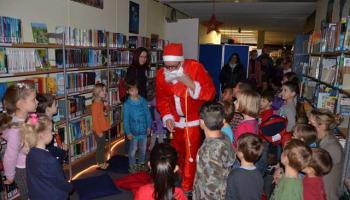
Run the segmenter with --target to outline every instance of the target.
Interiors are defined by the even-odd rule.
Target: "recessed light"
[[[233,2],[238,3],[239,3],[239,0],[236,0]]]

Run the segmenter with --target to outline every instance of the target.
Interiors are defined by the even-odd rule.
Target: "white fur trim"
[[[178,115],[180,116],[184,116],[184,114],[181,107],[181,102],[179,97],[175,95],[174,94],[175,104],[176,110]]]
[[[183,61],[184,59],[184,57],[182,56],[173,56],[169,55],[167,56],[163,56],[163,60],[164,62],[169,61]]]
[[[279,134],[275,134],[277,135],[272,136],[272,141],[275,142],[281,140],[281,135]]]
[[[163,126],[166,127],[166,121],[169,119],[175,120],[174,119],[173,115],[169,114],[168,114],[164,116],[162,120],[163,120]]]
[[[199,98],[200,90],[201,92],[201,87],[199,83],[200,82],[194,81],[195,86],[195,90],[194,92],[189,88],[188,87],[188,91],[193,99],[197,99]]]
[[[179,122],[175,122],[175,127],[181,128],[185,128],[186,126],[186,121],[184,117],[181,117]],[[195,121],[191,121],[187,122],[187,127],[190,127],[199,126],[200,123],[199,120],[193,120]]]

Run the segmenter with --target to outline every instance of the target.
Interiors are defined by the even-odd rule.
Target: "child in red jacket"
[[[332,160],[329,153],[325,150],[320,148],[312,148],[312,158],[310,164],[302,171],[307,174],[306,175],[303,179],[303,194],[304,200],[326,200],[326,193],[324,189],[323,176],[329,173],[332,167]]]

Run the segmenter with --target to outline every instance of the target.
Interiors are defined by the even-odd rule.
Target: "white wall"
[[[170,23],[166,23],[165,28],[165,34],[166,38],[165,39],[170,41],[171,42],[181,43],[183,44],[184,56],[185,58],[194,59],[198,59],[198,35],[199,23],[199,19],[181,19],[176,22]]]
[[[33,42],[31,26],[31,22],[42,22],[47,24],[49,32],[54,32],[56,26],[67,25],[79,28],[90,29],[104,29],[108,31],[117,32],[128,34],[129,30],[129,0],[104,0],[104,9],[101,9],[89,6],[69,0],[0,0],[0,16],[9,16],[21,19],[23,24],[23,40],[26,42]],[[139,16],[139,35],[149,37],[153,33],[158,34],[160,38],[164,38],[165,17],[170,13],[170,8],[158,2],[151,0],[132,0],[140,5]],[[186,17],[178,13],[179,18],[183,18]]]

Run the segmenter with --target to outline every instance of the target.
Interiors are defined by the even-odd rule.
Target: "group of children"
[[[240,82],[233,88],[226,88],[223,93],[222,98],[219,102],[207,102],[200,109],[200,125],[205,134],[205,138],[198,152],[196,160],[197,166],[192,199],[249,199],[296,200],[300,199],[311,200],[320,200],[325,199],[338,200],[340,196],[341,176],[344,157],[344,152],[333,132],[334,128],[340,123],[341,118],[324,109],[314,109],[306,115],[305,111],[301,108],[302,104],[297,100],[298,88],[298,81],[295,75],[288,72],[284,77],[281,89],[274,93],[268,90],[264,91],[260,94],[250,85],[246,82]],[[176,153],[165,156],[159,155],[158,161],[150,160],[151,170],[154,182],[153,187],[148,185],[146,190],[143,186],[136,194],[137,199],[142,199],[145,195],[154,193],[154,199],[186,199],[185,195],[178,189],[174,183],[176,176],[176,168],[174,162]],[[154,149],[151,153],[163,153],[172,147],[164,144]],[[272,172],[274,180],[269,182],[266,178]],[[283,100],[283,105],[277,102]]]
[[[20,193],[21,199],[67,199],[72,188],[71,184],[66,181],[61,163],[67,158],[67,146],[61,142],[59,146],[53,138],[54,134],[54,129],[52,117],[57,111],[57,104],[53,95],[43,95],[37,96],[35,88],[27,83],[15,83],[8,87],[4,95],[3,102],[5,112],[0,115],[0,119],[2,138],[6,140],[7,144],[3,158],[4,173],[6,177],[5,184],[11,184],[15,181]]]
[[[306,122],[304,113],[297,107],[301,105],[296,99],[298,92],[298,82],[296,77],[287,73],[284,78],[282,88],[274,93],[268,90],[258,93],[247,82],[240,82],[233,88],[225,88],[221,100],[217,102],[207,102],[200,108],[200,125],[206,136],[196,158],[197,167],[193,189],[193,199],[287,199],[318,199],[338,200],[344,153],[337,139],[332,132],[342,119],[323,109],[317,109],[308,113]],[[65,179],[61,163],[67,156],[66,144],[57,145],[53,139],[54,124],[52,118],[57,111],[57,104],[54,97],[49,95],[37,95],[35,89],[27,83],[15,83],[6,90],[3,101],[6,112],[0,115],[2,138],[8,141],[3,160],[6,179],[4,184],[10,184],[15,181],[21,194],[21,199],[67,199],[72,187]],[[133,172],[150,167],[153,184],[143,186],[136,192],[135,199],[188,199],[178,186],[179,182],[176,151],[168,144],[153,145],[157,137],[161,144],[165,134],[164,128],[156,122],[161,120],[155,108],[152,113],[156,118],[152,118],[147,101],[139,95],[136,82],[131,82],[126,86],[129,97],[123,105],[124,132],[129,141],[129,171]],[[111,127],[106,114],[110,108],[106,102],[106,87],[102,84],[96,84],[93,93],[92,115],[93,131],[97,140],[96,161],[100,168],[105,169],[109,166],[104,159],[105,134]],[[150,148],[150,164],[146,164],[147,137],[153,128],[153,132],[161,135],[153,134]],[[273,183],[263,181],[269,170],[267,165],[274,165]],[[275,186],[271,193],[266,185]],[[265,125],[273,119],[273,126]],[[281,99],[285,102],[279,105]],[[138,159],[135,158],[138,150]]]

